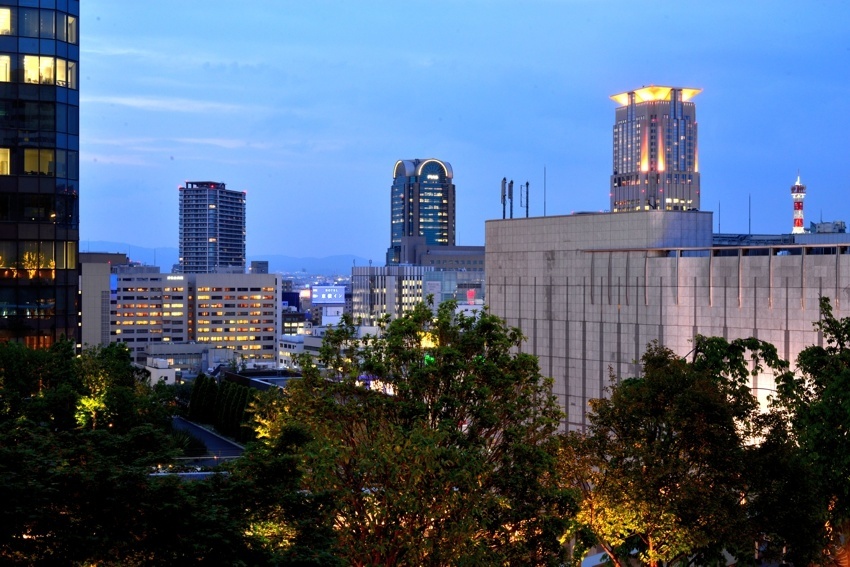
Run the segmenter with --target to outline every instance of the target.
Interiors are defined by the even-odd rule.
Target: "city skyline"
[[[841,26],[850,8],[834,1],[809,6],[788,2],[720,3],[696,6],[664,1],[649,5],[622,2],[414,3],[401,7],[384,1],[358,6],[327,2],[287,5],[285,10],[268,0],[246,5],[167,5],[159,0],[129,5],[86,0],[81,60],[81,241],[113,240],[151,247],[173,247],[177,240],[177,187],[190,179],[225,180],[230,188],[248,191],[247,256],[298,251],[303,257],[350,253],[382,262],[388,240],[389,192],[395,160],[407,156],[437,156],[453,164],[457,193],[457,244],[483,245],[485,220],[501,217],[499,186],[502,177],[531,183],[530,216],[544,215],[543,172],[546,167],[546,215],[609,209],[612,119],[616,106],[608,96],[652,84],[688,85],[704,90],[699,98],[701,211],[715,211],[714,226],[724,232],[789,233],[792,220],[790,187],[799,171],[807,190],[805,222],[850,219],[844,191],[850,189],[842,171],[848,151],[841,137],[850,120],[841,110],[850,69],[850,39]]]

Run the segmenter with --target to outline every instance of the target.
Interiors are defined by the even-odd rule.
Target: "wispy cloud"
[[[177,138],[173,140],[184,144],[203,145],[213,146],[228,149],[246,148],[259,149],[268,149],[272,147],[270,144],[266,144],[254,142],[242,139],[220,138]]]
[[[231,113],[245,110],[241,105],[184,98],[168,97],[124,96],[82,96],[80,101],[91,104],[97,103],[129,107],[131,108],[161,112],[200,113],[220,112]]]
[[[80,50],[84,55],[99,56],[137,56],[151,59],[156,58],[160,58],[162,56],[151,51],[120,45],[108,44],[103,41],[100,45],[94,46],[88,45]]]
[[[99,164],[130,166],[148,166],[152,163],[148,160],[144,159],[137,154],[98,154],[83,152],[80,159],[85,163],[88,162]]]

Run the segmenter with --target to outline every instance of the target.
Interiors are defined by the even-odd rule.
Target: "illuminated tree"
[[[580,511],[569,535],[600,545],[616,565],[626,565],[633,559],[652,566],[697,560],[698,565],[717,560],[723,550],[750,557],[764,527],[755,523],[749,505],[753,502],[766,503],[772,496],[767,488],[769,479],[750,479],[755,455],[764,461],[769,455],[757,445],[765,432],[756,399],[748,388],[750,375],[766,366],[781,374],[787,369],[772,345],[751,338],[729,342],[722,339],[698,337],[692,363],[653,343],[642,357],[643,375],[612,385],[609,398],[592,400],[587,433],[573,433],[564,438],[559,474],[567,487],[578,489],[582,495]]]
[[[790,437],[802,451],[810,476],[816,483],[816,494],[812,499],[820,509],[822,545],[825,557],[841,565],[850,565],[850,318],[835,318],[829,298],[820,298],[820,320],[814,325],[822,335],[825,346],[810,346],[801,352],[797,360],[798,374],[784,376],[777,384],[778,393],[776,406],[790,424]]]
[[[573,503],[569,493],[557,490],[553,478],[557,441],[554,435],[563,415],[550,391],[551,381],[540,376],[536,358],[519,351],[523,336],[486,311],[472,318],[454,314],[454,303],[443,303],[435,316],[426,304],[387,324],[381,337],[359,340],[350,319],[326,335],[320,359],[326,372],[304,359],[304,378],[289,385],[280,403],[265,402],[261,412],[263,432],[273,442],[281,428],[268,415],[279,409],[278,422],[302,425],[313,439],[304,449],[304,486],[311,492],[330,495],[334,504],[333,526],[344,561],[352,565],[396,565],[499,564],[534,565],[559,564],[564,551],[557,538],[563,531]]]

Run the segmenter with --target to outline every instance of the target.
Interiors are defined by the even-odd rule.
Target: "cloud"
[[[272,147],[270,144],[265,144],[253,142],[241,139],[213,138],[176,138],[174,141],[185,144],[204,145],[208,145],[228,149],[246,148],[259,149],[268,149]]]
[[[245,107],[234,104],[173,97],[120,96],[81,96],[81,102],[88,103],[97,103],[124,106],[137,109],[161,112],[198,113],[210,113],[217,112],[232,113],[246,111]]]
[[[109,165],[136,166],[148,166],[152,164],[148,161],[141,158],[137,155],[115,154],[105,155],[107,154],[98,154],[83,152],[81,158],[84,164],[89,163],[93,163]]]

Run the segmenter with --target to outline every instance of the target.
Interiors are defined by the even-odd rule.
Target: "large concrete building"
[[[523,348],[539,357],[542,374],[552,377],[571,430],[587,426],[588,401],[605,395],[611,376],[621,378],[641,375],[640,360],[648,343],[655,340],[684,357],[693,350],[696,335],[736,338],[756,337],[776,345],[780,356],[791,362],[808,345],[822,343],[822,337],[811,324],[819,319],[819,297],[830,297],[838,317],[850,315],[850,239],[846,233],[763,235],[712,235],[712,212],[699,212],[699,190],[695,111],[688,99],[700,92],[696,89],[649,87],[611,97],[620,102],[614,133],[614,174],[611,180],[612,213],[605,213],[490,221],[486,223],[486,297],[492,312],[523,331],[528,339]],[[760,374],[750,385],[763,403],[775,388],[772,375]]]
[[[0,341],[19,341],[31,347],[48,347],[63,336],[78,341],[78,330],[79,156],[79,0],[36,2],[22,1],[0,1]]]
[[[245,272],[246,258],[246,192],[227,190],[224,183],[205,182],[186,182],[185,186],[179,188],[180,193],[179,210],[179,263],[177,271],[185,273]]]
[[[811,323],[818,320],[819,297],[830,297],[838,316],[850,316],[850,239],[847,234],[803,235],[772,240],[740,237],[735,245],[715,245],[723,239],[711,235],[711,212],[648,211],[628,214],[595,214],[492,221],[486,223],[487,269],[487,302],[493,312],[521,329],[529,339],[523,348],[539,357],[542,373],[555,379],[555,391],[567,413],[570,428],[584,428],[589,399],[603,396],[611,373],[619,378],[640,375],[639,361],[647,344],[655,339],[683,357],[692,350],[696,334],[733,339],[753,336],[774,344],[783,358],[792,362],[804,347],[823,342]],[[774,388],[771,375],[756,376],[752,385],[762,403]]]

